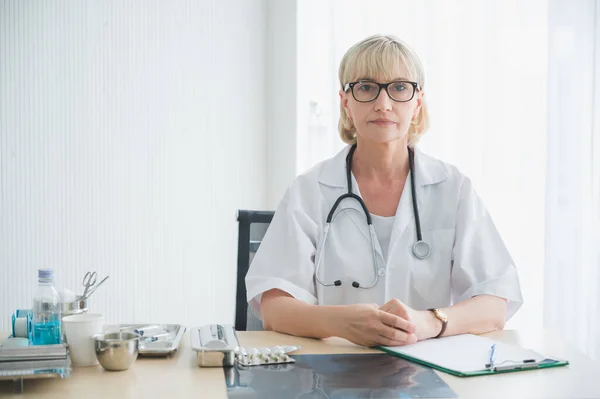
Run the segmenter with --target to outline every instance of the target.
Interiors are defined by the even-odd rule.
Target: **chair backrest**
[[[238,231],[239,229],[238,244],[237,279],[236,300],[235,329],[239,331],[254,330],[263,330],[262,321],[256,318],[252,312],[248,307],[246,293],[245,278],[255,254],[257,251],[261,242],[274,215],[274,211],[264,211],[238,210]]]

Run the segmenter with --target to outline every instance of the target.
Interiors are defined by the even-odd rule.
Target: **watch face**
[[[446,322],[447,322],[448,318],[446,313],[440,310],[437,310],[436,312],[440,319]]]

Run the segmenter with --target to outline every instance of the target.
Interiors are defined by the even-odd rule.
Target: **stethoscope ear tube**
[[[417,242],[414,247],[416,247],[419,242],[423,242],[422,237],[420,218],[417,203],[416,194],[416,190],[414,164],[414,150],[410,148],[408,149],[409,157],[409,164],[411,179],[411,185],[412,197],[413,209],[415,220],[417,238]],[[427,257],[429,253],[427,250],[427,255],[424,257]],[[429,247],[425,242],[424,244]]]
[[[336,201],[332,207],[327,217],[326,223],[328,225],[332,222],[334,214],[338,207],[341,202],[345,199],[350,198],[354,199],[359,202],[363,210],[367,216],[367,224],[372,226],[372,221],[371,216],[366,205],[362,199],[357,195],[353,193],[349,192],[340,196]]]
[[[352,158],[357,145],[355,143],[350,149],[346,158],[346,172],[348,192],[338,197],[327,216],[321,247],[316,260],[315,275],[316,281],[321,285],[329,287],[342,285],[342,281],[338,279],[331,283],[326,283],[321,280],[319,276],[319,272],[321,265],[325,246],[330,226],[333,221],[335,213],[341,202],[345,199],[350,198],[356,200],[360,205],[365,214],[371,237],[371,244],[373,255],[373,264],[374,278],[370,285],[362,286],[358,281],[353,281],[352,286],[355,288],[367,289],[376,285],[379,277],[379,272],[384,270],[378,270],[376,261],[375,244],[375,232],[372,223],[371,215],[364,201],[357,195],[352,192],[352,180],[351,176]],[[413,255],[419,259],[425,259],[429,257],[431,253],[430,245],[423,241],[417,202],[415,177],[414,154],[414,150],[408,147],[412,202],[416,228],[417,240],[412,249]]]

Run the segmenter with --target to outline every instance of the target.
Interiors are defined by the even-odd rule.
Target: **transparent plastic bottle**
[[[39,286],[34,298],[33,315],[33,345],[39,345],[61,344],[61,309],[59,296],[53,285],[55,276],[53,269],[40,269],[38,272],[38,278]]]

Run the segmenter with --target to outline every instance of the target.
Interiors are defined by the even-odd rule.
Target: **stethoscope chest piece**
[[[421,259],[425,259],[429,257],[430,253],[430,246],[425,242],[421,240],[419,240],[414,244],[413,249],[413,253],[416,258]]]

